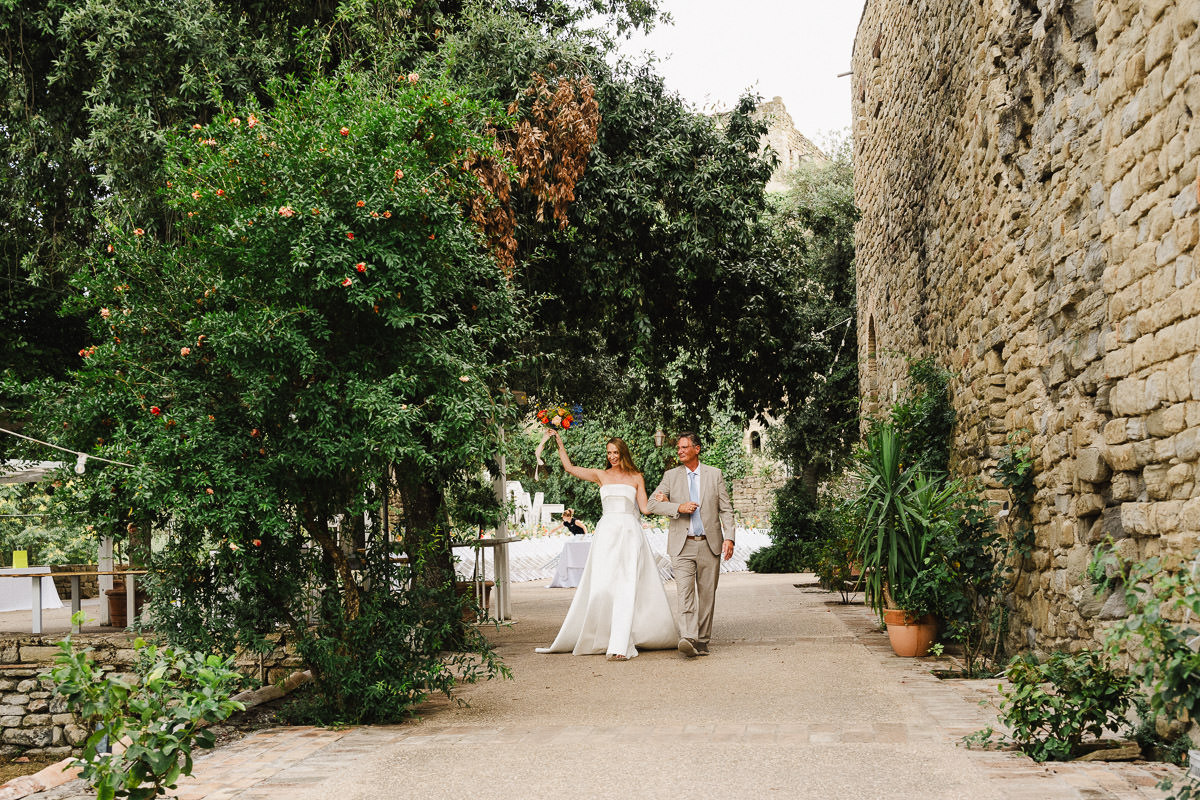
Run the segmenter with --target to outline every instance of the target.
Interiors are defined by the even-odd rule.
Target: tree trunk
[[[320,546],[326,557],[331,561],[343,584],[343,601],[347,619],[353,620],[358,618],[361,606],[359,588],[354,578],[350,562],[348,558],[329,529],[327,517],[315,508],[306,504],[302,509],[302,524],[305,529]]]
[[[448,521],[445,517],[442,495],[438,487],[430,482],[422,479],[408,480],[398,476],[414,474],[402,467],[396,471],[404,511],[402,542],[413,568],[414,579],[422,585],[433,587],[445,585],[454,579],[453,561],[449,544],[450,533]]]
[[[820,473],[820,466],[819,462],[810,462],[803,467],[800,475],[802,491],[806,499],[810,500],[815,508],[817,499]]]

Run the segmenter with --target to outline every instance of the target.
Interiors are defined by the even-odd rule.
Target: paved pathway
[[[722,577],[711,657],[687,660],[673,652],[648,652],[624,664],[598,658],[533,654],[534,647],[551,641],[573,592],[524,583],[513,588],[516,625],[491,633],[515,678],[467,688],[468,708],[435,701],[411,724],[334,731],[310,728],[265,730],[197,760],[195,777],[180,784],[177,795],[184,800],[356,800],[360,798],[581,798],[704,797],[1003,798],[1039,800],[1159,798],[1153,784],[1173,769],[1157,764],[1037,764],[1016,753],[970,751],[956,744],[961,737],[994,721],[994,681],[940,681],[928,674],[930,663],[896,658],[862,606],[838,607],[831,595],[804,584],[808,576],[736,574]]]

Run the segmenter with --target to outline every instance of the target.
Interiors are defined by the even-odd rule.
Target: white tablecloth
[[[508,545],[510,581],[517,582],[540,580],[547,581],[553,578],[564,543],[584,538],[561,535],[554,535],[520,540]],[[767,530],[739,528],[733,559],[721,562],[721,573],[747,571],[746,561],[753,552],[772,543]],[[666,553],[667,532],[665,528],[647,528],[646,535],[661,575],[665,581],[671,578],[670,560]],[[459,550],[455,555],[457,572],[462,580],[470,579],[474,565],[473,554],[466,554]],[[486,572],[493,575],[492,548],[487,548],[484,553]]]
[[[569,540],[564,543],[559,557],[554,576],[547,588],[573,588],[578,586],[585,568],[591,544],[589,540],[580,537],[576,540]]]
[[[34,566],[22,568],[0,568],[0,611],[32,610],[32,577],[18,577],[4,578],[4,575],[36,573],[42,573],[49,576],[51,571],[49,566]],[[58,594],[53,580],[48,577],[41,581],[42,599],[42,609],[62,608],[63,604]]]

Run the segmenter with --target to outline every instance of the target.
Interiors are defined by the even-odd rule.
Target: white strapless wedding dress
[[[611,484],[599,488],[604,512],[594,529],[589,555],[580,583],[558,634],[549,648],[537,648],[538,653],[608,654],[635,657],[639,646],[645,649],[668,649],[677,647],[679,635],[653,555],[643,531],[634,486]]]

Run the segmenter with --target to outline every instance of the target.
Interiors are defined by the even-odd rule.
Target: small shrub
[[[827,536],[819,545],[816,572],[823,586],[828,590],[839,592],[843,604],[849,603],[851,595],[856,591],[859,577],[859,563],[855,550],[857,539],[858,522],[852,506],[844,502],[827,509],[822,509],[822,515],[826,522]]]
[[[1012,731],[1012,740],[1035,761],[1066,760],[1074,755],[1085,735],[1100,737],[1104,729],[1121,725],[1132,699],[1134,679],[1111,670],[1100,651],[1083,651],[1076,654],[1056,652],[1043,663],[1028,655],[1015,657],[1005,672],[1012,686],[1002,690],[1001,718]]]
[[[919,465],[926,470],[943,473],[948,470],[952,434],[957,415],[950,401],[949,386],[953,373],[941,366],[931,357],[910,360],[908,367],[909,386],[906,398],[893,406],[890,412],[890,421],[900,435],[903,460],[910,465]]]
[[[1189,570],[1185,564],[1169,570],[1157,557],[1132,563],[1114,552],[1110,542],[1098,548],[1089,569],[1097,592],[1122,591],[1126,605],[1133,612],[1109,631],[1106,646],[1114,653],[1125,649],[1138,655],[1132,662],[1133,674],[1148,694],[1147,711],[1141,715],[1153,730],[1154,718],[1163,713],[1176,718],[1200,719],[1200,679],[1200,627],[1193,620],[1200,618],[1200,579],[1195,561]],[[1174,800],[1200,799],[1200,782],[1189,774],[1178,787],[1168,778],[1158,785],[1164,792],[1175,788]]]
[[[823,541],[827,536],[826,522],[813,499],[805,490],[800,480],[791,480],[777,491],[770,519],[772,544],[754,553],[748,561],[749,568],[754,572],[769,573],[815,571],[820,561],[820,551]]]
[[[51,674],[56,683],[56,693],[64,697],[84,725],[93,729],[76,764],[82,767],[82,776],[94,786],[98,800],[111,800],[116,797],[147,800],[174,788],[179,777],[192,774],[192,747],[212,748],[216,737],[204,726],[224,720],[244,706],[229,698],[244,678],[232,669],[233,658],[190,653],[154,646],[139,638],[134,645],[138,655],[135,683],[97,666],[91,657],[92,647],[76,652],[69,636],[63,640]],[[101,752],[103,742],[114,745],[127,738],[128,742],[122,752]],[[81,622],[82,611],[75,618]]]
[[[1196,746],[1191,738],[1186,734],[1171,738],[1165,738],[1159,734],[1156,722],[1159,715],[1151,710],[1149,699],[1137,695],[1133,700],[1136,711],[1137,724],[1130,730],[1129,737],[1138,743],[1147,758],[1180,766],[1187,767],[1188,752]]]
[[[754,572],[775,574],[800,572],[804,571],[795,543],[775,542],[752,553],[747,561],[748,569]]]
[[[396,722],[406,717],[412,707],[436,692],[451,698],[455,686],[510,674],[478,629],[463,624],[464,610],[476,601],[473,595],[458,595],[452,583],[442,587],[428,587],[417,581],[403,589],[409,575],[406,569],[380,569],[367,584],[372,588],[360,594],[361,606],[355,619],[347,617],[341,598],[332,592],[323,599],[319,624],[296,645],[299,653],[314,674],[314,686],[284,710],[284,715],[291,723],[350,724]]]

